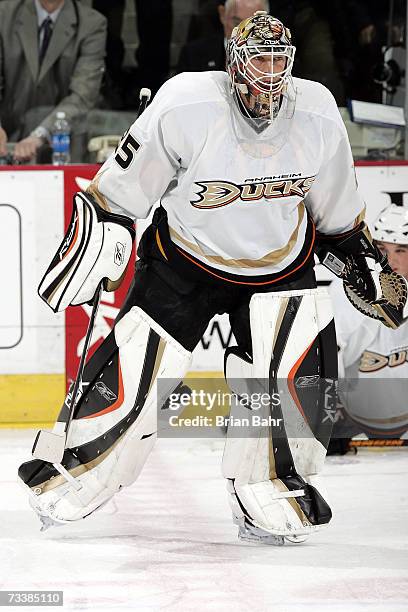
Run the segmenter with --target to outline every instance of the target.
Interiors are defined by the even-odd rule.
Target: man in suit
[[[27,161],[34,158],[38,149],[49,140],[57,111],[64,111],[75,132],[81,114],[91,109],[97,101],[104,69],[106,33],[106,19],[96,11],[73,0],[6,0],[0,3],[0,155],[5,155],[7,141],[16,142],[14,157],[17,161]],[[41,116],[41,106],[44,114],[32,125],[36,110]]]
[[[202,38],[188,43],[182,48],[177,69],[177,72],[190,72],[212,70],[225,70],[225,43],[230,38],[233,28],[243,20],[253,15],[255,11],[261,10],[264,11],[269,11],[269,4],[268,0],[226,0],[225,5],[219,0],[218,13],[220,21],[223,27],[224,37],[216,35]]]

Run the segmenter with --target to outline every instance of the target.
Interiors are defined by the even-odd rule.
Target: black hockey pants
[[[216,283],[209,278],[208,283],[195,279],[193,270],[190,278],[181,277],[180,273],[165,260],[157,246],[151,226],[144,234],[138,252],[140,258],[136,266],[135,276],[118,318],[122,317],[134,306],[138,306],[160,325],[187,350],[192,351],[200,340],[214,315],[228,313],[233,333],[240,348],[248,354],[252,354],[252,349],[249,314],[249,302],[254,293],[315,288],[316,284],[312,258],[301,277],[291,282],[257,287],[236,285],[228,283]]]

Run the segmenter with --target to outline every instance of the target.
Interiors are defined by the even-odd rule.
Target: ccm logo
[[[119,242],[117,242],[115,246],[114,261],[116,265],[121,266],[124,264],[125,258],[125,254],[126,246]]]

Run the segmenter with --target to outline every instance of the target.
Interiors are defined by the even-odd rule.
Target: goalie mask
[[[279,20],[263,11],[258,11],[251,17],[241,22],[233,31],[227,50],[227,68],[235,100],[242,114],[248,118],[272,121],[277,118],[280,112],[293,112],[294,108],[289,102],[294,102],[293,89],[291,74],[295,52],[295,48],[291,43],[291,33]]]

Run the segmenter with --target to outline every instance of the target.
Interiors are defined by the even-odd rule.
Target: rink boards
[[[42,423],[51,423],[57,415],[65,393],[66,385],[75,375],[91,307],[69,308],[66,313],[54,314],[37,296],[37,287],[51,259],[62,239],[71,214],[72,195],[76,190],[85,188],[98,167],[85,165],[62,168],[44,167],[0,168],[0,256],[2,295],[0,306],[0,427],[28,427]],[[365,162],[356,164],[357,178],[367,205],[367,219],[369,223],[389,204],[408,205],[408,162]],[[209,325],[194,354],[192,373],[204,377],[221,376],[224,349],[234,342],[228,322],[228,316],[217,316]],[[132,271],[130,266],[126,281],[115,294],[104,294],[92,342],[92,351],[100,344],[109,332],[131,279]],[[330,281],[329,272],[320,270],[319,265],[317,273],[320,280]],[[149,222],[138,222],[137,232],[139,238]]]

